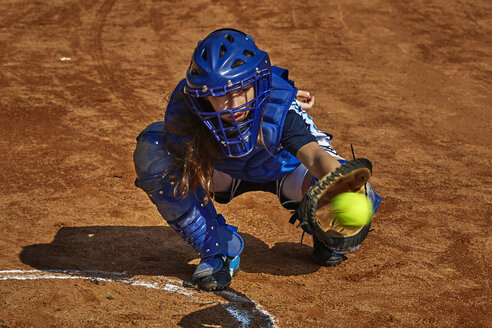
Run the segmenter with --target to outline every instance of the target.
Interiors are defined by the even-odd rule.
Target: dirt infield
[[[489,0],[375,1],[227,1],[73,0],[33,1],[9,0],[0,2],[0,193],[0,327],[477,327],[492,327],[491,302],[492,132],[492,6]],[[164,97],[182,79],[196,42],[210,31],[223,26],[239,28],[252,35],[261,48],[269,52],[273,64],[289,68],[297,86],[314,94],[317,102],[311,112],[319,128],[334,134],[334,147],[348,159],[352,143],[358,156],[370,158],[374,166],[373,186],[383,199],[371,232],[359,251],[335,269],[319,267],[311,259],[311,238],[300,244],[301,230],[289,224],[289,212],[281,208],[274,195],[258,192],[242,195],[226,206],[216,206],[232,225],[237,225],[245,243],[240,272],[226,293],[204,293],[185,286],[197,263],[196,254],[161,218],[145,194],[134,186],[133,151],[137,134],[148,124],[163,119]]]

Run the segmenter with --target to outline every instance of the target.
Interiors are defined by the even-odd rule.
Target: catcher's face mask
[[[241,157],[250,153],[255,146],[260,126],[262,111],[271,89],[271,66],[268,54],[257,47],[251,37],[239,31],[231,29],[223,29],[213,32],[203,40],[199,42],[194,52],[190,66],[187,72],[187,85],[185,89],[185,97],[191,110],[200,118],[222,146],[224,153],[230,157]]]

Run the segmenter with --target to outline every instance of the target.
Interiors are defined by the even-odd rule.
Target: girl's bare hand
[[[298,90],[297,95],[298,96],[296,96],[299,101],[301,105],[301,109],[307,112],[308,111],[313,107],[314,103],[314,96],[310,95],[311,94],[307,91],[302,90]]]

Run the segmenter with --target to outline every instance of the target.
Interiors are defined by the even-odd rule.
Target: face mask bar
[[[256,144],[256,140],[261,119],[262,108],[270,92],[270,70],[266,69],[258,72],[253,78],[231,85],[222,88],[208,89],[193,89],[185,87],[186,98],[190,107],[194,113],[200,117],[206,126],[223,147],[226,155],[230,157],[241,157],[250,153]],[[229,92],[248,87],[248,86],[254,83],[255,93],[255,98],[238,107],[217,112],[208,110],[200,105],[199,98],[210,96],[216,97],[225,95]],[[243,112],[245,116],[238,122],[234,116]]]
[[[254,99],[241,106],[228,110],[213,113],[202,117],[203,121],[216,137],[222,145],[226,148],[229,155],[234,153],[233,149],[236,149],[242,147],[242,152],[248,152],[247,144],[250,140],[252,130],[251,128],[256,116],[260,113],[256,110],[251,110],[254,108],[256,100]],[[239,113],[243,113],[245,115],[240,122],[233,116]]]
[[[255,76],[249,79],[244,80],[234,84],[230,81],[223,87],[219,87],[210,89],[205,85],[200,89],[196,89],[186,86],[185,91],[189,96],[197,98],[205,97],[210,96],[215,97],[222,96],[232,91],[243,88],[253,83],[257,84],[256,82],[264,78],[268,78],[271,73],[271,69],[257,70]]]

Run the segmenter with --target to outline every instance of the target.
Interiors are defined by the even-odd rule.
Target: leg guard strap
[[[182,217],[174,221],[167,221],[199,254],[201,258],[209,257],[214,255],[221,254],[232,257],[239,255],[243,248],[244,244],[242,238],[237,232],[237,227],[225,224],[225,218],[221,215],[217,215],[213,218],[210,216],[205,216],[194,208]]]

